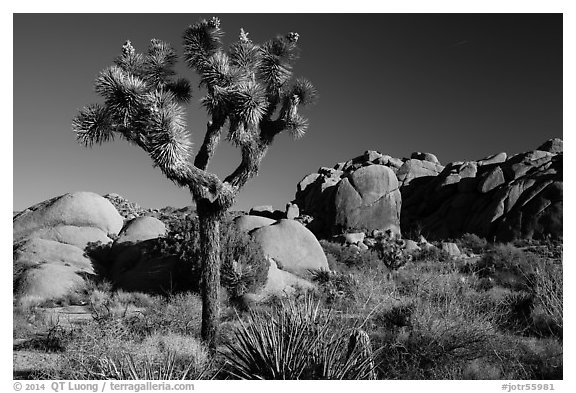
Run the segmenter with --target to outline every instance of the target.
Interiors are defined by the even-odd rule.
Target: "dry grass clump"
[[[194,379],[200,378],[208,368],[209,358],[206,351],[196,337],[180,335],[172,333],[167,335],[158,333],[142,338],[132,336],[130,330],[120,323],[112,323],[108,326],[96,325],[86,326],[79,335],[69,341],[65,351],[56,369],[52,371],[51,379]]]

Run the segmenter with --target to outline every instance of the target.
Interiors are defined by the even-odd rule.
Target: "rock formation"
[[[400,213],[401,199],[398,180],[395,173],[401,163],[400,161],[373,151],[368,151],[364,155],[344,163],[340,163],[332,168],[321,167],[318,172],[305,177],[298,185],[295,202],[299,206],[301,214],[311,215],[314,219],[309,228],[319,235],[333,235],[349,231],[370,231],[376,229],[385,230],[389,229],[396,233],[400,233]]]
[[[109,236],[116,235],[122,227],[122,218],[110,202],[97,194],[86,192],[76,192],[63,195],[34,205],[14,216],[13,221],[13,234],[14,248],[13,265],[14,293],[19,305],[31,305],[60,300],[85,289],[84,277],[95,274],[91,260],[84,255],[84,249],[89,242],[97,242],[108,243],[112,241]]]
[[[309,174],[298,184],[295,200],[302,214],[313,217],[307,226],[320,236],[328,236],[362,229],[366,233],[373,229],[390,229],[396,232],[410,233],[421,232],[431,239],[441,239],[460,236],[466,233],[474,233],[482,237],[507,241],[517,238],[562,237],[562,179],[563,143],[561,139],[551,139],[535,150],[508,157],[506,153],[499,153],[476,161],[454,162],[443,166],[434,154],[417,152],[402,161],[371,150],[358,157],[330,168],[322,167],[317,173]]]

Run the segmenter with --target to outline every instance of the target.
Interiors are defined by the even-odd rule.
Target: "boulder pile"
[[[88,243],[95,242],[109,243],[113,240],[109,237],[118,234],[122,228],[123,220],[114,207],[107,199],[90,192],[76,192],[63,195],[37,204],[15,215],[13,219],[13,235],[14,249],[13,264],[14,294],[19,305],[32,305],[60,299],[85,289],[84,277],[95,274],[91,260],[83,254]]]
[[[390,230],[396,233],[422,233],[431,240],[458,237],[466,233],[474,233],[484,238],[508,241],[519,238],[562,237],[563,143],[561,139],[551,139],[535,150],[508,157],[507,153],[499,153],[479,160],[455,162],[443,166],[432,153],[415,152],[408,158],[398,159],[371,150],[351,160],[336,164],[333,168],[321,167],[318,172],[306,175],[298,185],[294,202],[299,206],[302,220],[317,235],[326,237],[352,231]]]
[[[105,197],[89,192],[75,192],[53,198],[30,207],[14,215],[13,228],[14,257],[13,262],[14,298],[19,306],[52,305],[80,299],[88,287],[88,279],[103,274],[118,289],[151,293],[164,293],[180,289],[189,284],[189,267],[181,263],[176,255],[159,252],[158,239],[167,235],[169,226],[196,212],[194,206],[180,208],[144,209],[116,194],[109,194]],[[297,288],[308,288],[313,286],[307,279],[311,269],[328,269],[327,259],[320,245],[312,233],[297,221],[289,219],[274,220],[260,216],[242,215],[236,219],[236,225],[242,230],[250,233],[263,250],[270,267],[266,284],[259,293],[250,295],[257,300],[272,295],[280,295],[293,292]],[[288,205],[287,210],[291,216],[298,216],[296,205]],[[87,253],[87,245],[100,242],[100,246]],[[115,206],[122,210],[121,216]]]

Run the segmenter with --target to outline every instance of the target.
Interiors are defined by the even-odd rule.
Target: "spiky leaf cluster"
[[[189,101],[191,95],[189,82],[183,79],[172,79],[175,74],[173,68],[177,59],[176,52],[166,43],[153,38],[145,55],[137,53],[129,41],[122,48],[122,53],[115,61],[114,65],[102,71],[95,81],[95,91],[104,98],[104,105],[92,105],[82,109],[73,121],[73,129],[76,133],[78,141],[87,147],[111,140],[117,134],[147,151],[153,159],[155,165],[160,167],[171,179],[177,181],[183,171],[187,171],[191,145],[184,118],[184,111],[180,103]]]
[[[184,55],[187,64],[199,73],[201,85],[206,87],[207,94],[202,100],[203,105],[216,121],[223,123],[223,119],[229,121],[228,139],[233,143],[240,146],[257,143],[259,138],[270,140],[272,136],[286,129],[296,137],[303,136],[308,123],[298,112],[297,108],[312,103],[316,95],[316,91],[310,82],[300,78],[294,83],[290,82],[293,75],[293,64],[298,56],[298,33],[290,33],[284,36],[279,36],[260,45],[253,43],[245,30],[241,29],[239,39],[226,50],[222,46],[223,30],[206,20],[203,20],[188,28],[184,34]],[[265,128],[273,123],[274,127]]]

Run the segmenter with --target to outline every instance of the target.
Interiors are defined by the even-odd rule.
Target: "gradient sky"
[[[306,111],[311,125],[305,137],[295,142],[287,136],[278,137],[264,160],[258,177],[249,182],[237,199],[236,210],[269,203],[280,209],[294,197],[297,183],[308,173],[354,157],[369,149],[402,158],[416,151],[434,152],[443,164],[458,160],[473,160],[502,151],[514,154],[533,149],[547,139],[562,136],[562,14],[554,14],[228,14],[219,14],[228,44],[236,39],[241,26],[259,43],[279,33],[299,32],[301,55],[294,72],[311,80],[320,92],[319,102]],[[138,52],[145,50],[151,37],[169,41],[181,53],[181,35],[186,27],[205,15],[177,14],[14,14],[13,210],[19,210],[45,199],[71,191],[85,190],[102,194],[116,192],[144,207],[183,206],[190,204],[189,192],[167,181],[142,150],[119,140],[89,150],[76,143],[70,124],[79,108],[102,100],[93,92],[93,80],[120,52],[123,41],[130,39]],[[196,146],[202,141],[207,118],[198,101],[202,95],[193,71],[180,64],[176,69],[195,86],[187,120]],[[223,141],[209,169],[224,177],[238,164],[239,153]]]

